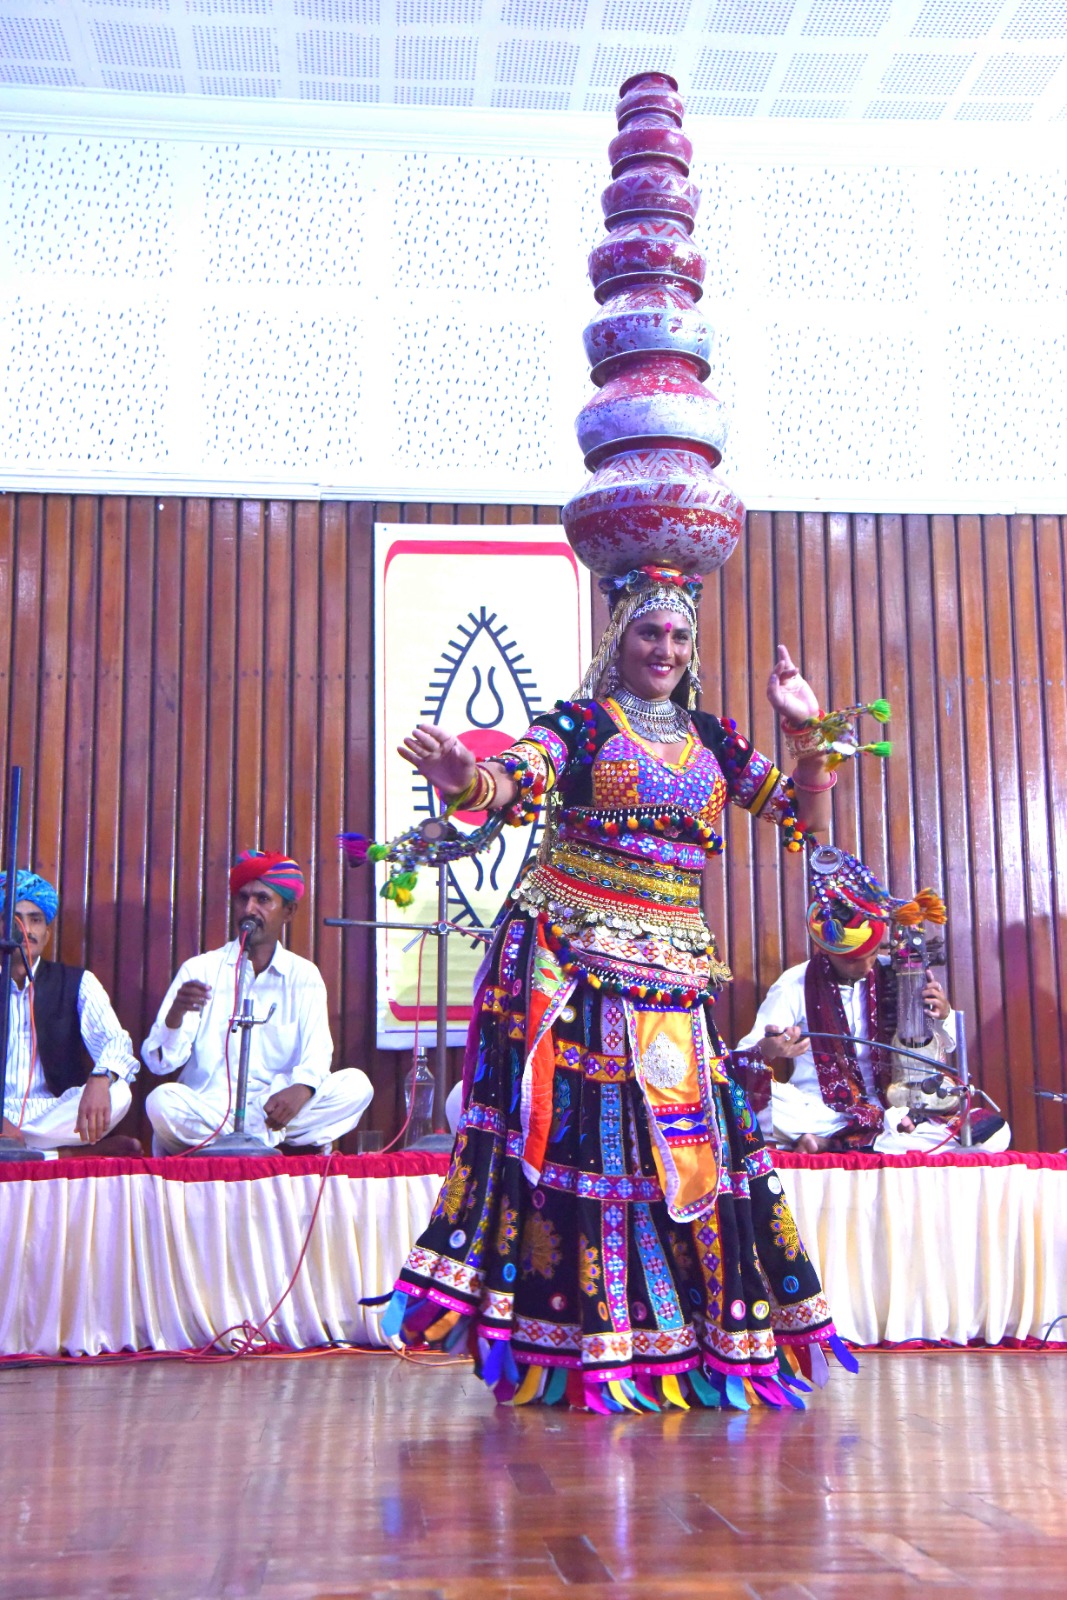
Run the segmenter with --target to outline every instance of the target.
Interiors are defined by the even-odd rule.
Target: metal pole
[[[17,857],[22,771],[18,765],[10,769],[7,805],[7,823],[4,856],[6,879],[3,914],[0,918],[0,1117],[6,1102],[7,1068],[10,1016],[11,967],[14,950],[18,947],[12,936],[13,932],[17,876]],[[0,1160],[21,1162],[44,1160],[44,1151],[28,1148],[17,1139],[0,1136]]]
[[[965,1013],[955,1009],[956,1055],[958,1078],[963,1096],[964,1111],[960,1122],[959,1139],[961,1146],[969,1149],[973,1143],[971,1121],[970,1083],[968,1062]]]
[[[448,1059],[447,1026],[448,986],[447,865],[441,864],[438,868],[438,915],[436,1016],[437,1024],[435,1071],[435,1087],[432,1126],[436,1132],[446,1126],[445,1102],[447,1097]]]
[[[240,1033],[239,1062],[234,1115],[234,1133],[244,1135],[247,1098],[252,1019],[252,1000],[247,995],[242,1002],[241,1013],[242,1025]]]

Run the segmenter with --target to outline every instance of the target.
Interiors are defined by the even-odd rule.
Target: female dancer
[[[819,1380],[825,1372],[824,1342],[853,1364],[836,1338],[827,1307],[744,1094],[734,1079],[710,1009],[728,975],[702,917],[700,895],[703,860],[723,847],[713,827],[727,799],[782,826],[788,847],[828,823],[831,777],[800,726],[819,709],[813,692],[780,646],[767,693],[800,754],[790,780],[724,721],[691,708],[697,686],[696,605],[700,582],[663,568],[645,568],[612,580],[613,616],[576,700],[538,718],[520,741],[496,760],[478,763],[457,739],[436,726],[418,726],[399,751],[455,808],[504,811],[519,824],[549,806],[541,855],[515,888],[479,980],[465,1075],[464,1109],[449,1170],[429,1225],[408,1257],[383,1326],[408,1341],[471,1349],[479,1373],[501,1400],[561,1402],[603,1412],[677,1404],[797,1403],[800,1370]]]

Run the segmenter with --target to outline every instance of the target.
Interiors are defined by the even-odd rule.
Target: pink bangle
[[[838,779],[837,771],[832,771],[828,777],[828,781],[822,784],[816,785],[804,783],[793,776],[791,780],[795,789],[808,793],[820,793],[830,791],[836,786]]]

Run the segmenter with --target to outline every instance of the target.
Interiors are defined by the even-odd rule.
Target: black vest
[[[46,1082],[51,1093],[58,1096],[70,1088],[83,1085],[89,1076],[93,1063],[82,1039],[77,1004],[83,969],[41,959],[38,964],[34,980],[33,1005],[38,1050]]]

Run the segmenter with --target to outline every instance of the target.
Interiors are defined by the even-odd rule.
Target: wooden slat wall
[[[328,985],[338,1062],[365,1066],[377,1084],[371,1124],[393,1128],[399,1103],[397,1058],[374,1050],[371,937],[323,928],[324,915],[372,913],[370,874],[343,871],[333,837],[343,826],[369,830],[373,814],[372,536],[374,520],[511,525],[558,521],[551,509],[0,495],[0,759],[28,770],[22,854],[61,885],[58,954],[96,970],[138,1045],[179,960],[227,936],[227,863],[245,844],[286,845],[304,864],[310,888],[293,929],[293,947],[318,961]],[[931,883],[949,900],[951,996],[969,1014],[973,1069],[1011,1117],[1017,1147],[1055,1149],[1067,1143],[1063,1112],[1032,1089],[1067,1087],[1065,1028],[1059,998],[1067,979],[1067,771],[1067,659],[1064,578],[1067,519],[751,514],[743,546],[706,586],[702,615],[705,705],[729,713],[771,754],[777,746],[764,686],[776,638],[786,641],[828,705],[885,694],[893,703],[894,759],[844,770],[836,795],[835,832],[900,894]],[[728,1039],[748,1028],[760,994],[784,966],[805,958],[803,865],[780,851],[776,832],[731,813],[725,865],[709,872],[708,905],[737,980],[722,1003],[721,1026]]]

